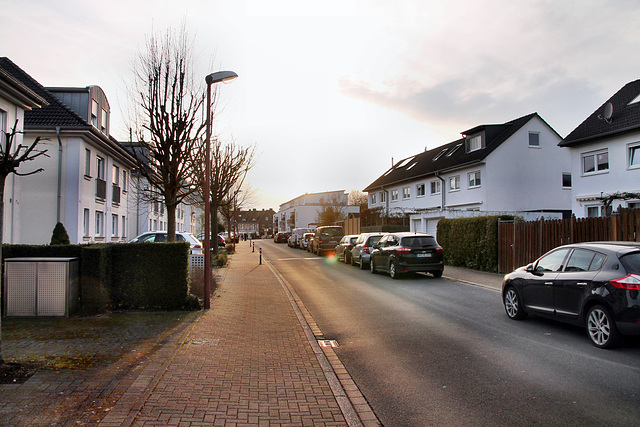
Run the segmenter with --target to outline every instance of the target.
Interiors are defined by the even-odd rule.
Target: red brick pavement
[[[171,426],[308,425],[328,426],[347,425],[378,425],[377,420],[332,351],[320,351],[297,304],[292,304],[295,296],[267,263],[258,264],[258,253],[252,253],[247,244],[241,243],[233,256],[225,278],[212,302],[212,309],[202,315],[171,356],[163,353],[161,362],[147,366],[138,387],[132,386],[102,421],[101,425]]]

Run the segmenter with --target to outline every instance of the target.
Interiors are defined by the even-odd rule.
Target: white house
[[[359,213],[359,206],[348,206],[348,194],[343,190],[317,193],[306,193],[280,205],[279,210],[274,217],[274,231],[290,231],[296,228],[315,228],[317,225],[318,216],[324,207],[331,206],[341,211],[346,216],[350,213]]]
[[[620,206],[635,208],[640,207],[640,79],[627,84],[588,117],[558,145],[566,147],[571,154],[571,170],[573,178],[572,199],[572,209],[576,217],[590,217],[607,215]]]
[[[135,164],[132,157],[109,135],[110,106],[104,92],[97,86],[78,88],[45,88],[7,58],[0,58],[0,69],[46,101],[42,108],[24,111],[24,143],[28,144],[38,137],[47,138],[39,146],[47,150],[47,157],[42,156],[33,161],[22,164],[19,172],[29,172],[42,167],[43,172],[27,176],[12,176],[5,189],[5,200],[4,242],[9,243],[44,244],[49,242],[56,222],[63,222],[72,243],[121,241],[127,239],[128,219],[128,206],[126,194],[129,188],[129,172]]]
[[[364,190],[369,193],[368,208],[381,208],[389,215],[409,215],[411,231],[424,231],[435,235],[437,222],[442,218],[503,213],[522,215],[527,219],[534,219],[543,216],[547,218],[559,218],[570,213],[571,175],[569,153],[557,146],[561,138],[536,112],[502,124],[481,125],[463,132],[461,139],[415,155],[398,162]]]

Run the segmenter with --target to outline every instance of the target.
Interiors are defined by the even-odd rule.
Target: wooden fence
[[[510,221],[500,221],[498,225],[498,269],[500,273],[507,273],[518,267],[530,263],[548,251],[558,246],[566,244],[593,241],[631,241],[640,242],[640,209],[619,209],[616,213],[608,217],[594,218],[572,218],[564,220],[542,220],[526,222]]]

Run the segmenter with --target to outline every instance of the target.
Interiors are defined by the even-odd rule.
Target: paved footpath
[[[260,266],[258,253],[250,250],[248,243],[239,244],[211,306],[181,339],[181,345],[172,351],[169,345],[164,354],[159,353],[101,422],[101,426],[169,426],[304,425],[332,426],[345,425],[380,425],[331,349],[321,349],[310,326],[305,319],[305,311],[287,285],[265,261]]]

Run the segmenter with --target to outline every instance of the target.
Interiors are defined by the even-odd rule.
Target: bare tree
[[[18,125],[18,120],[16,120],[14,127],[9,133],[0,134],[0,266],[2,262],[3,225],[4,211],[4,190],[7,177],[11,174],[22,176],[32,175],[43,171],[43,169],[39,168],[29,172],[18,172],[18,169],[22,163],[31,161],[41,156],[47,156],[47,150],[42,150],[38,149],[38,144],[45,139],[38,137],[29,145],[15,144],[15,138],[17,134],[22,132],[17,131]],[[0,365],[4,363],[2,352],[1,337],[0,332]]]
[[[204,102],[202,85],[197,83],[193,76],[192,40],[188,37],[184,23],[177,35],[170,29],[162,36],[153,34],[147,38],[146,50],[140,52],[133,64],[134,89],[130,91],[135,100],[132,104],[134,109],[133,128],[138,142],[130,145],[138,163],[138,170],[150,184],[143,197],[149,200],[160,200],[167,208],[167,227],[168,241],[174,241],[176,228],[176,208],[182,201],[196,190],[192,177],[194,155],[200,148],[202,137],[205,130],[205,123],[202,119]]]
[[[346,218],[346,214],[345,210],[346,204],[343,200],[334,197],[328,200],[321,199],[320,202],[321,206],[322,206],[318,212],[316,220],[319,226],[333,225],[333,224]]]
[[[233,142],[224,144],[218,137],[213,137],[211,143],[210,207],[211,235],[215,237],[218,232],[217,213],[224,204],[233,201],[234,192],[241,188],[247,173],[254,166],[255,147],[242,147]],[[205,174],[204,150],[198,150],[201,155],[195,163],[195,173],[193,181],[198,183],[198,187],[202,192]],[[213,245],[212,250],[217,253],[217,245]]]
[[[360,206],[361,210],[368,207],[368,198],[367,194],[359,190],[352,190],[348,195],[348,204],[351,206]]]

